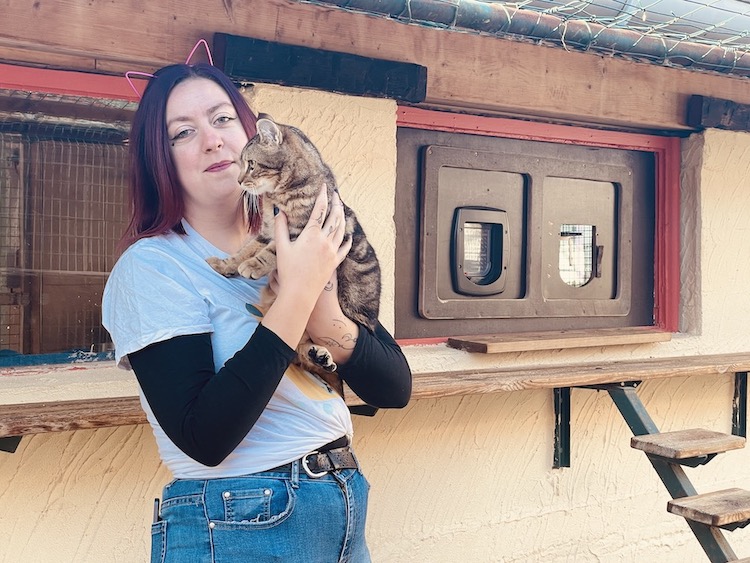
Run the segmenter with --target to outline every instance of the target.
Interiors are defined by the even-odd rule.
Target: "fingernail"
[[[275,217],[279,212],[279,211],[278,207],[274,205],[273,208],[273,213]]]

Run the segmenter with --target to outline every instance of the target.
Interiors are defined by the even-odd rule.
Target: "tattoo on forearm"
[[[353,350],[356,345],[357,339],[353,337],[350,333],[343,335],[339,341],[332,337],[321,337],[320,339],[325,346],[332,348],[339,348],[347,350]]]
[[[330,281],[325,285],[324,290],[327,291],[332,291],[334,286],[333,282]]]

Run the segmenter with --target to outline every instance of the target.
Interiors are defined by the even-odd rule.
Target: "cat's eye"
[[[254,170],[256,163],[254,160],[248,160],[247,163],[247,170],[250,171]]]

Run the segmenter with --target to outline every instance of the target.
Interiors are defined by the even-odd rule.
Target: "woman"
[[[335,200],[328,214],[324,188],[307,226],[296,240],[290,242],[284,213],[276,215],[277,269],[271,280],[277,298],[260,320],[251,315],[265,281],[221,277],[207,265],[206,257],[232,255],[261,224],[257,213],[247,218],[238,184],[240,151],[255,132],[255,118],[230,80],[210,64],[165,66],[148,84],[134,119],[130,139],[130,163],[133,216],[124,240],[127,247],[113,269],[104,292],[103,321],[112,336],[119,366],[133,369],[139,384],[142,404],[155,435],[161,458],[176,479],[165,487],[161,509],[152,528],[152,561],[369,562],[364,534],[368,485],[351,450],[352,421],[343,399],[317,378],[289,363],[305,330],[315,342],[328,342],[342,378],[366,402],[375,407],[403,407],[409,400],[412,378],[403,354],[391,336],[380,326],[372,333],[343,316],[336,296],[335,271],[352,243],[343,243],[344,209]]]

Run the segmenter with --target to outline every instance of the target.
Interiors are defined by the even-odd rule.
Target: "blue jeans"
[[[298,460],[280,469],[240,477],[203,480],[193,479],[177,479],[164,487],[160,520],[152,525],[152,563],[264,563],[268,562],[301,563],[369,563],[370,557],[365,538],[365,525],[369,484],[358,468],[332,471],[319,478],[310,478],[301,468]]]

